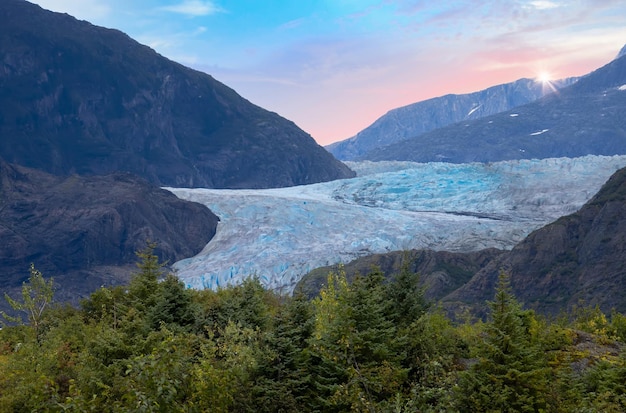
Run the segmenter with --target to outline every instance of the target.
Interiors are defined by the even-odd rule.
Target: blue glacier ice
[[[363,255],[415,248],[456,251],[470,251],[490,247],[509,249],[534,230],[562,216],[576,211],[599,190],[601,186],[617,169],[626,166],[626,156],[587,156],[573,159],[567,158],[463,164],[392,162],[375,162],[347,163],[357,174],[356,178],[312,185],[262,190],[227,190],[166,188],[179,197],[204,204],[220,217],[216,235],[198,255],[173,264],[177,274],[189,288],[216,288],[239,283],[248,276],[258,276],[265,287],[290,294],[299,279],[312,268],[350,261]]]

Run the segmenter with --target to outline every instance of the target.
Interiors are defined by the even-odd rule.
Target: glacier
[[[462,164],[395,162],[345,162],[358,173],[356,178],[303,186],[258,190],[166,188],[180,198],[204,204],[220,217],[216,235],[198,255],[174,263],[173,269],[188,288],[213,289],[239,283],[249,276],[256,276],[266,288],[289,294],[303,275],[317,267],[348,262],[363,255],[418,248],[464,252],[491,247],[509,249],[533,231],[562,216],[576,211],[599,190],[603,183],[618,169],[626,166],[626,156],[587,156],[579,158],[566,158]]]

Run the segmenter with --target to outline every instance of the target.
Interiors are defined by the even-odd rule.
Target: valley
[[[546,0],[473,6],[441,2],[295,2],[186,1],[122,2],[99,0],[84,2],[1,0],[0,15],[0,291],[0,412],[66,411],[131,412],[626,412],[626,46],[613,60],[598,51],[623,42],[623,18],[611,2],[568,5]],[[600,67],[590,73],[559,73],[545,66],[521,75],[514,67],[545,61],[548,54],[567,66],[568,47]],[[366,106],[400,104],[353,137],[330,144],[308,127],[338,131],[352,122],[372,122]],[[69,15],[83,7],[118,22],[109,29]],[[141,43],[118,29],[121,17],[142,27]],[[403,35],[384,45],[382,34],[400,27]],[[306,127],[293,115],[302,110],[315,115]],[[596,27],[578,20],[597,13],[603,21]],[[247,95],[245,85],[262,85],[262,95]],[[447,95],[426,94],[427,82]],[[59,5],[61,13],[42,9],[43,3]],[[258,106],[247,98],[279,104]],[[602,30],[614,24],[614,39]],[[547,40],[559,32],[569,40]],[[469,14],[478,11],[475,31]],[[471,31],[472,47],[461,39]],[[386,45],[383,59],[373,52]],[[529,33],[542,41],[533,47]],[[485,28],[490,36],[473,37]]]
[[[289,294],[304,274],[318,267],[348,262],[367,255],[400,250],[427,249],[466,252],[489,248],[510,249],[533,231],[565,215],[573,213],[592,197],[616,170],[626,166],[626,156],[587,156],[587,157],[463,164],[392,162],[365,162],[348,164],[359,176],[355,178],[311,185],[261,190],[230,190],[166,188],[181,198],[207,205],[220,219],[216,235],[198,255],[175,262],[174,268],[183,282],[190,288],[217,288],[240,283],[249,276],[257,276],[265,287]]]

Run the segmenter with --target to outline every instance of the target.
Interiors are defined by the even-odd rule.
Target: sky
[[[170,59],[209,74],[252,102],[291,120],[322,145],[352,137],[393,108],[451,93],[469,93],[522,78],[536,78],[547,73],[553,79],[586,74],[611,61],[626,43],[626,1],[620,0],[209,0],[30,0],[46,9],[65,13],[100,26],[118,29]]]

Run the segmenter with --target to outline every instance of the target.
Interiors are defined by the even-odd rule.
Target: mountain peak
[[[625,55],[626,55],[626,45],[624,45],[616,57],[616,59],[617,59]]]
[[[98,175],[118,171],[135,173],[160,186],[235,188],[261,188],[299,185],[355,176],[352,171],[317,144],[312,137],[287,119],[254,105],[214,78],[171,61],[119,31],[95,26],[67,15],[46,11],[25,1],[3,0],[0,4],[0,105],[3,109],[0,124],[0,154],[6,161],[60,175]]]

